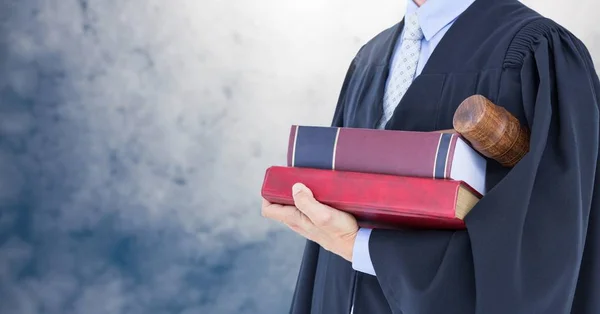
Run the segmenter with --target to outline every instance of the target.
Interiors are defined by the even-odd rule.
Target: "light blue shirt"
[[[424,36],[421,42],[421,51],[415,77],[420,74],[433,51],[440,41],[459,15],[467,9],[475,0],[428,0],[420,7],[415,4],[413,0],[407,0],[407,4],[406,15],[417,12],[419,24],[423,32]],[[352,263],[355,270],[376,276],[371,260],[368,245],[371,232],[371,229],[361,228],[358,233],[354,246],[353,252]],[[399,35],[392,60],[392,64],[390,68],[393,69],[396,61],[396,55],[402,43],[402,34]]]

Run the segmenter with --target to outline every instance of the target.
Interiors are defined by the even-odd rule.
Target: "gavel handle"
[[[483,155],[487,157],[495,160],[505,167],[512,167],[518,163],[525,155],[529,150],[530,130],[522,125],[520,121],[504,108],[493,103],[488,99],[481,95],[473,95],[464,100],[457,109],[453,118],[453,125],[454,129],[439,131],[442,132],[455,132],[461,134],[471,145],[476,150]]]

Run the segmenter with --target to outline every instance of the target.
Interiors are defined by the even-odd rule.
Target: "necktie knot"
[[[419,24],[417,13],[416,12],[414,13],[406,16],[405,21],[403,36],[404,40],[421,40],[424,36],[423,32]]]

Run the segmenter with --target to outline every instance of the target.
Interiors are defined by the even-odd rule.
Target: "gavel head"
[[[464,100],[459,106],[456,111],[453,120],[453,127],[459,133],[470,143],[472,147],[483,155],[497,161],[504,166],[511,167],[515,165],[529,150],[529,131],[520,124],[519,120],[504,108],[494,104],[488,99],[481,95],[473,95]]]

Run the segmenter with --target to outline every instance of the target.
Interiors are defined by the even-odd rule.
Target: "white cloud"
[[[0,34],[7,58],[0,65],[0,297],[0,311],[18,314],[53,313],[281,313],[288,307],[304,241],[260,217],[260,184],[267,165],[284,163],[288,126],[292,123],[328,124],[337,94],[350,59],[362,43],[403,15],[404,4],[393,0],[365,1],[180,1],[26,1],[13,1],[8,15],[0,14],[6,34]],[[573,18],[564,17],[590,39],[598,35]]]

